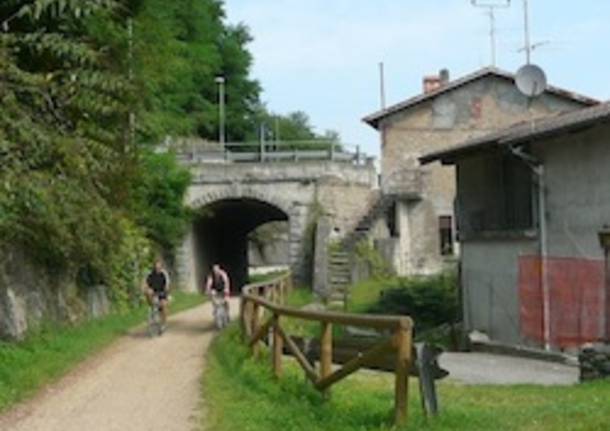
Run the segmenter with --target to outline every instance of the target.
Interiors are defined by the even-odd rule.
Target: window
[[[445,256],[454,255],[453,225],[452,216],[440,216],[439,219],[440,250],[441,255]]]
[[[458,162],[458,196],[456,208],[458,216],[458,225],[460,238],[479,233],[502,232],[522,232],[533,228],[535,224],[534,210],[536,207],[534,189],[534,179],[530,168],[520,159],[509,154],[494,153],[471,158]]]
[[[390,236],[391,237],[396,239],[399,235],[397,223],[397,205],[394,201],[389,207],[386,214],[386,221]]]

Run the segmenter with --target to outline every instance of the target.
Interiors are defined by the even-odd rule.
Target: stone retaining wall
[[[45,321],[66,322],[74,323],[90,317],[99,317],[108,313],[110,309],[106,288],[102,286],[91,287],[85,290],[77,288],[75,277],[58,271],[54,273],[48,269],[32,261],[24,251],[16,249],[0,250],[0,339],[20,340],[24,338],[28,331],[35,328]]]

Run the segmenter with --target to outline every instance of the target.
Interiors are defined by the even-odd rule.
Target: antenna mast
[[[380,83],[380,98],[381,110],[385,110],[386,108],[386,101],[385,80],[384,63],[380,61],[379,65]]]
[[[526,64],[531,64],[531,58],[532,46],[530,36],[529,10],[529,4],[528,0],[523,0],[524,8],[524,25],[525,47],[524,47],[526,54]]]
[[[490,38],[491,54],[491,65],[495,67],[497,63],[496,34],[497,34],[496,21],[496,9],[505,9],[510,7],[511,0],[470,0],[473,6],[487,9],[486,13],[490,20],[490,30],[489,34]]]

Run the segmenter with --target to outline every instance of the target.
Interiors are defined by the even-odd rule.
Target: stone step
[[[338,276],[347,276],[351,275],[351,268],[347,267],[341,267],[339,268],[335,267],[331,267],[329,272],[331,275]]]
[[[351,281],[349,277],[337,276],[332,276],[331,274],[330,281],[329,279],[331,285],[349,285]]]

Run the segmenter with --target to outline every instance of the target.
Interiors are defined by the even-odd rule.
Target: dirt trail
[[[192,431],[200,421],[200,379],[204,362],[204,354],[215,332],[212,325],[210,303],[170,317],[168,333],[159,338],[151,339],[147,337],[145,327],[135,330],[92,359],[87,361],[57,383],[48,387],[39,395],[0,418],[0,430],[25,431]],[[239,305],[233,302],[231,308],[234,313]]]

